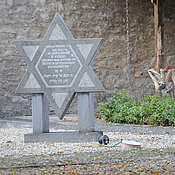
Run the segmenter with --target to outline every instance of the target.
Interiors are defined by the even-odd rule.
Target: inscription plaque
[[[51,46],[46,46],[37,64],[36,63],[36,68],[46,86],[49,87],[71,87],[72,84],[80,70],[82,66],[78,58],[74,52],[70,45],[55,45]]]
[[[44,93],[50,103],[61,120],[63,118],[65,113],[71,102],[76,92],[88,92],[105,91],[105,90],[92,68],[91,64],[99,49],[102,41],[103,40],[99,38],[81,39],[75,39],[65,24],[58,12],[52,21],[46,34],[43,40],[37,41],[16,41],[14,42],[19,51],[23,57],[28,66],[27,71],[19,85],[17,89],[17,93],[24,93],[33,94]]]

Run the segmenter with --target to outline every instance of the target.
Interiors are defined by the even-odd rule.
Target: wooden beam
[[[164,36],[164,28],[163,24],[164,8],[164,0],[156,0],[156,2],[154,4],[154,20],[155,36],[155,68],[158,73],[162,67],[163,69],[164,67],[164,48],[163,44]]]
[[[156,3],[156,0],[151,0],[151,3]]]

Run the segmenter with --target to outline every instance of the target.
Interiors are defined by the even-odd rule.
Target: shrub
[[[167,95],[160,95],[160,94],[152,96],[149,94],[145,94],[142,100],[138,101],[134,100],[134,98],[128,95],[126,90],[125,90],[121,92],[117,92],[116,96],[112,97],[109,98],[107,102],[103,102],[99,103],[99,107],[96,109],[99,111],[99,115],[103,117],[106,121],[111,122],[119,123],[136,124],[140,124],[168,126],[175,126],[175,98],[172,98]]]

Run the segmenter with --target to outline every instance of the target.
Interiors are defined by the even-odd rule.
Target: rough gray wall
[[[105,94],[96,94],[95,99],[96,103],[116,93],[117,90],[127,89],[127,83],[128,77],[127,72],[128,68],[126,58],[126,32],[125,1],[121,0],[78,0],[74,1],[56,0],[0,0],[0,86],[0,116],[8,116],[31,115],[31,99],[30,95],[20,95],[15,93],[15,90],[26,70],[26,66],[21,56],[13,44],[13,40],[38,40],[42,39],[50,23],[56,12],[59,12],[65,21],[75,38],[104,38],[103,44],[93,64],[94,69],[107,90]],[[129,8],[129,21],[131,56],[131,61],[132,95],[140,97],[147,92],[154,93],[154,87],[152,82],[147,73],[147,69],[154,68],[154,43],[153,6],[149,0],[136,0],[130,1]],[[166,5],[165,24],[165,55],[167,56],[175,54],[174,46],[175,48],[175,3],[169,0],[168,0]],[[75,112],[76,101],[74,101],[72,106],[69,111],[71,112]]]

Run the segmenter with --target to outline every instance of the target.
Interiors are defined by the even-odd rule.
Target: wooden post
[[[158,73],[162,67],[163,69],[164,67],[164,48],[163,44],[164,36],[164,28],[163,24],[164,10],[164,0],[151,0],[151,1],[154,5],[154,20],[155,36],[155,68]]]

